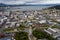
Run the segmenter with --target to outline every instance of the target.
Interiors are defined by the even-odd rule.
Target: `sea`
[[[42,9],[52,7],[50,6],[19,6],[15,7],[9,7],[5,10],[7,11],[11,11],[22,10],[24,11],[29,10],[41,10]]]

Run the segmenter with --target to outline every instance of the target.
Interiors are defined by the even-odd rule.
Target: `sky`
[[[11,4],[60,4],[60,0],[0,0],[0,3]]]

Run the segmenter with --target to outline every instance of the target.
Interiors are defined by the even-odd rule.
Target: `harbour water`
[[[18,10],[39,10],[50,7],[52,6],[19,6],[17,7],[10,7],[6,10],[8,11],[12,11],[11,10],[13,11]]]

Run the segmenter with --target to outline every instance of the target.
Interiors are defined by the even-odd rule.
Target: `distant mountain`
[[[54,9],[52,8],[59,9],[60,9],[60,5],[56,5],[49,8],[50,9]]]
[[[15,5],[17,4],[11,5],[0,3],[0,7],[9,7],[7,6],[11,7],[22,6],[53,6],[60,5],[60,4],[35,4],[37,5],[29,4],[21,4]]]
[[[0,2],[0,7],[7,6],[5,4],[1,3]]]

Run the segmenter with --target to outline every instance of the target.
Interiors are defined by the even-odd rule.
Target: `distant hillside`
[[[0,2],[0,7],[2,7],[7,6],[5,4],[1,3]]]
[[[35,5],[31,4],[17,4],[19,5],[14,4],[10,5],[8,4],[0,3],[0,7],[9,7],[7,6],[11,7],[22,6],[54,6],[58,4],[39,4]]]
[[[60,5],[55,5],[57,6],[54,6],[47,9],[51,9],[55,8],[56,9],[60,9]]]

